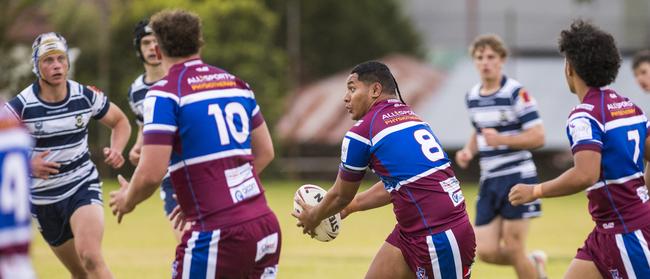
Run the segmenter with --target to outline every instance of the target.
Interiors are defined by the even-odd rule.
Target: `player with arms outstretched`
[[[397,99],[397,84],[387,66],[379,62],[371,61],[357,65],[347,79],[347,89],[344,99],[346,108],[357,123],[345,134],[342,144],[341,162],[337,179],[318,206],[312,207],[297,199],[304,210],[300,213],[291,213],[297,218],[305,233],[313,234],[313,229],[325,218],[342,211],[343,217],[355,212],[379,207],[393,203],[397,224],[371,263],[365,278],[469,278],[474,257],[475,242],[474,233],[466,213],[463,194],[448,159],[428,123],[424,122],[405,104]],[[382,180],[369,189],[355,196],[365,172],[369,166]]]
[[[29,175],[30,154],[33,142],[28,132],[21,126],[20,122],[0,111],[0,237],[0,278],[29,279],[35,278],[29,255],[29,248],[32,236],[30,221],[30,215],[29,194],[31,182]],[[4,106],[4,102],[0,101],[0,106]]]
[[[109,101],[103,93],[94,87],[86,86],[67,79],[69,64],[66,40],[58,33],[46,33],[37,37],[33,44],[33,71],[39,79],[7,103],[5,109],[27,127],[35,141],[31,159],[33,182],[31,193],[32,212],[43,236],[59,259],[70,272],[73,278],[113,278],[100,253],[104,229],[104,222],[101,182],[99,178],[99,174],[90,158],[87,133],[90,120],[94,119],[111,129],[111,146],[103,149],[106,164],[114,168],[120,168],[124,162],[122,153],[130,134],[130,126],[126,117],[120,109]]]
[[[589,211],[596,225],[571,263],[564,277],[569,279],[588,278],[650,278],[650,255],[648,243],[650,239],[650,198],[646,184],[649,174],[646,168],[644,177],[644,160],[650,160],[650,139],[648,132],[649,123],[642,110],[628,99],[607,86],[614,81],[620,68],[621,58],[612,36],[591,24],[578,20],[573,23],[570,28],[561,32],[559,50],[565,57],[565,75],[570,91],[576,95],[580,102],[569,114],[566,131],[574,158],[574,166],[556,178],[539,184],[529,185],[519,184],[512,188],[509,198],[513,205],[519,205],[539,198],[565,196],[585,190],[589,201]]]
[[[173,264],[172,278],[275,278],[280,254],[281,234],[277,218],[268,206],[258,174],[270,163],[274,156],[271,138],[250,86],[226,71],[204,63],[200,58],[199,52],[202,42],[200,19],[195,14],[179,10],[167,10],[155,14],[151,19],[150,25],[158,42],[167,76],[150,88],[144,103],[144,138],[140,161],[130,183],[120,177],[121,190],[111,193],[111,206],[119,221],[156,190],[168,168],[182,213],[193,226],[185,231],[176,250],[176,259]]]

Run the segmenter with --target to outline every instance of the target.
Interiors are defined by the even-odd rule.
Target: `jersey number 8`
[[[444,158],[444,154],[440,145],[436,140],[432,133],[425,129],[420,129],[415,131],[413,135],[416,140],[421,146],[422,153],[426,156],[429,160],[434,162]]]

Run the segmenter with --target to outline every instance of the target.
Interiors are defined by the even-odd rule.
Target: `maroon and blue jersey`
[[[648,121],[642,110],[629,100],[610,89],[591,88],[586,95],[581,103],[574,108],[569,117],[566,130],[573,153],[585,150],[590,150],[601,153],[601,162],[600,177],[597,183],[591,186],[586,190],[589,201],[589,211],[593,220],[597,223],[596,230],[605,233],[628,233],[650,224],[650,210],[648,190],[643,177],[644,168],[645,141],[648,134]]]
[[[380,178],[391,197],[399,229],[408,234],[432,234],[446,230],[464,222],[468,222],[463,195],[459,183],[454,174],[448,158],[428,123],[424,122],[406,105],[393,98],[374,104],[365,116],[348,131],[343,139],[340,170],[339,176],[346,181],[360,181],[368,167]]]
[[[31,180],[29,176],[30,172],[30,154],[33,143],[31,136],[19,121],[0,111],[0,278],[34,278],[33,272],[29,258],[29,246],[32,239],[30,207],[29,203]],[[4,104],[0,100],[0,105]]]
[[[169,170],[178,201],[184,214],[191,221],[196,221],[197,229],[206,230],[237,224],[271,213],[263,194],[264,190],[254,169],[250,132],[263,124],[264,120],[251,89],[246,83],[224,70],[205,64],[199,58],[171,66],[167,76],[149,89],[144,102],[144,125],[143,132],[145,145],[172,145],[173,149]]]

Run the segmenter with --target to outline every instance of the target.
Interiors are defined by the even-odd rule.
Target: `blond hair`
[[[508,54],[508,50],[506,48],[504,43],[500,37],[494,34],[488,34],[484,35],[481,35],[475,38],[469,48],[469,53],[472,58],[476,51],[484,49],[485,47],[489,47],[497,53],[502,58],[506,58]]]

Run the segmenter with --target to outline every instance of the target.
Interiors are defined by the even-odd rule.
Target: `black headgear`
[[[145,60],[142,53],[141,52],[140,44],[143,37],[149,35],[153,34],[153,33],[152,29],[148,26],[149,22],[149,20],[147,19],[143,19],[137,23],[134,29],[134,37],[133,44],[136,51],[136,55],[144,62],[145,62]]]

